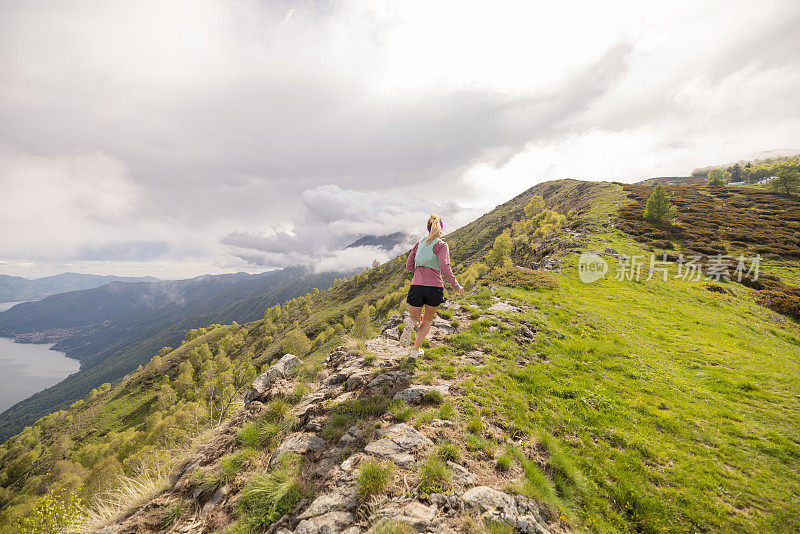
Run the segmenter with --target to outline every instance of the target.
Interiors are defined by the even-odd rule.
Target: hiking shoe
[[[399,340],[402,345],[406,345],[411,344],[414,338],[414,321],[409,317],[404,320],[404,328]]]
[[[414,350],[412,349],[409,354],[409,357],[413,358],[422,357],[424,353],[424,351],[421,347],[420,349]]]

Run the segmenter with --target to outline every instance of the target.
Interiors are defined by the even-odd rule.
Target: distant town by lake
[[[48,350],[53,344],[27,344],[15,343],[13,339],[0,337],[0,412],[4,411],[20,401],[59,382],[71,374],[78,371],[80,364],[78,360],[69,358],[62,352]],[[6,311],[19,302],[0,303],[0,312]]]

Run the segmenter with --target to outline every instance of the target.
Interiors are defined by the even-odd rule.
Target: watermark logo
[[[578,269],[579,278],[582,282],[587,284],[592,283],[604,277],[609,268],[608,263],[601,257],[594,253],[588,252],[584,252],[579,256]]]
[[[617,254],[614,281],[648,281],[657,277],[666,282],[670,274],[677,280],[697,282],[706,280],[725,281],[749,279],[754,281],[758,280],[761,256],[759,255],[749,258],[743,256],[733,257],[720,254],[706,258],[700,255],[685,256],[681,254],[668,260],[666,255],[659,256],[651,254],[648,262],[645,255],[631,255]],[[578,268],[579,280],[588,284],[603,278],[609,270],[609,264],[597,253],[585,252],[579,256]],[[673,270],[669,269],[671,264],[676,266]]]

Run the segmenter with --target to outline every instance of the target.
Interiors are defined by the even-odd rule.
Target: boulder
[[[438,391],[443,396],[449,396],[449,386],[445,385],[436,386],[416,385],[412,385],[406,389],[395,394],[393,398],[395,400],[402,400],[408,403],[423,400],[426,393],[433,391]]]
[[[519,312],[520,308],[516,307],[505,301],[502,301],[492,304],[489,308],[490,311],[511,312]]]
[[[355,522],[355,518],[349,512],[341,511],[333,511],[308,519],[304,519],[299,523],[294,531],[294,534],[338,534],[342,532]]]
[[[257,377],[251,384],[244,397],[245,404],[262,397],[272,386],[277,380],[285,377],[298,367],[299,363],[299,359],[295,356],[290,354],[285,354],[280,360],[271,366],[268,370]]]
[[[357,508],[358,501],[355,489],[351,487],[342,487],[331,493],[327,493],[319,496],[297,518],[301,520],[314,518],[335,511],[351,511]]]
[[[480,512],[495,511],[504,511],[516,515],[516,505],[513,497],[505,493],[498,491],[486,486],[477,486],[469,490],[462,495],[462,500],[466,506],[476,509]]]
[[[456,482],[464,486],[469,486],[474,485],[477,481],[477,476],[461,465],[451,461],[447,461],[447,465],[453,473]]]
[[[433,445],[432,441],[404,422],[381,429],[376,433],[380,438],[369,443],[364,447],[364,451],[375,456],[388,459],[403,467],[412,467],[415,461],[414,453],[422,449]]]
[[[301,454],[311,451],[316,451],[321,450],[327,446],[327,442],[314,434],[303,432],[295,432],[286,437],[282,443],[277,448],[273,454],[269,463],[271,469],[279,463],[280,457],[284,454],[291,452]]]

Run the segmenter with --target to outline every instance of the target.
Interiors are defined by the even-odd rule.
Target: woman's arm
[[[407,259],[406,266],[407,270],[413,272],[415,269],[415,256],[419,243],[417,242],[411,250]]]
[[[434,246],[434,252],[438,258],[440,271],[445,278],[451,285],[454,288],[460,293],[463,289],[456,279],[456,278],[451,269],[449,253],[449,247],[445,242],[441,241]]]

